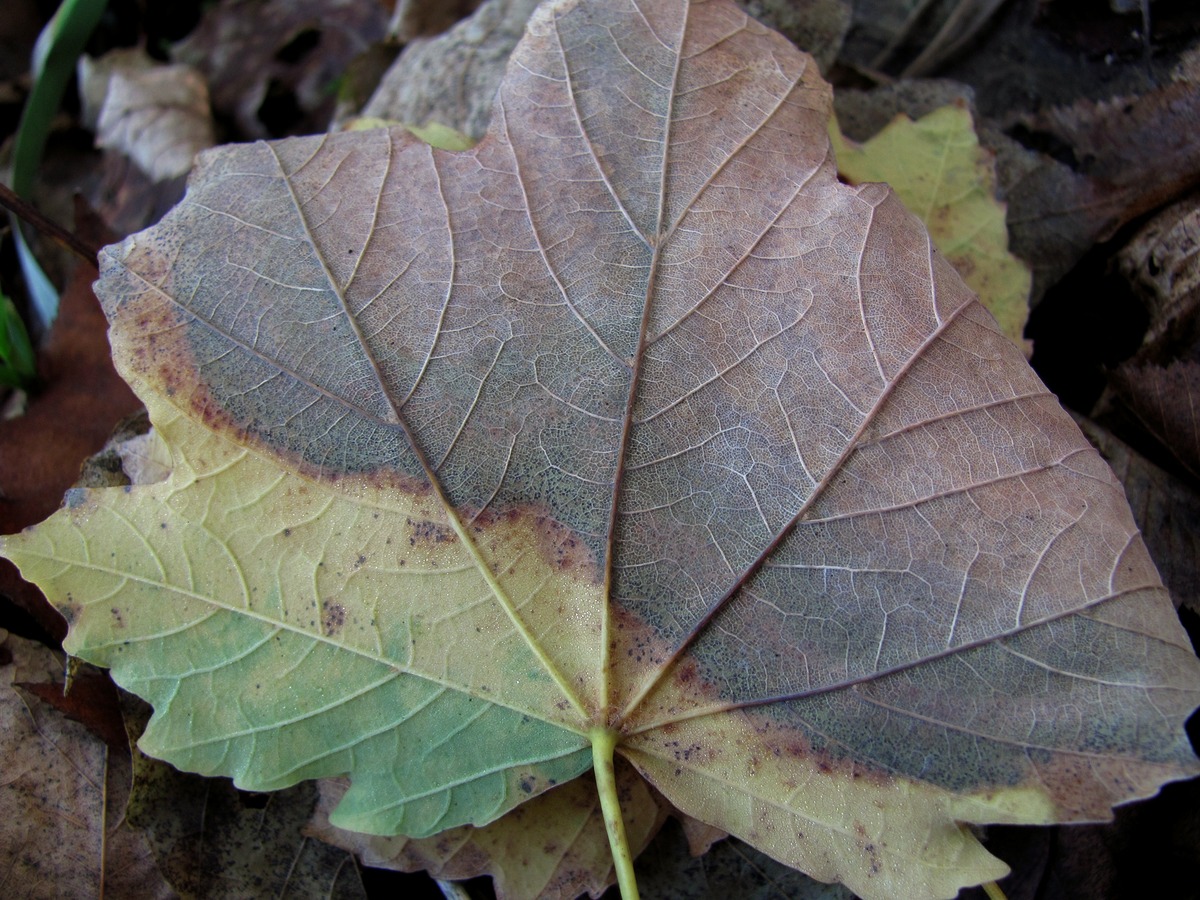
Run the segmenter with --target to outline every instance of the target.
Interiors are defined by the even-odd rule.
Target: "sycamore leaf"
[[[996,179],[992,154],[980,146],[966,104],[951,104],[937,109],[915,121],[902,114],[864,144],[850,142],[842,135],[835,119],[831,121],[831,135],[840,174],[853,185],[871,181],[888,182],[907,207],[923,221],[937,249],[943,253],[1000,324],[1003,331],[1016,343],[1022,346],[1031,284],[1031,270],[1009,251],[1004,205],[995,200]]]
[[[869,897],[942,897],[1005,872],[962,823],[1085,821],[1199,769],[1181,725],[1197,701],[1200,670],[1111,472],[888,189],[838,184],[826,132],[831,95],[808,58],[723,0],[564,0],[540,8],[510,63],[487,138],[468,152],[438,151],[395,128],[221,149],[202,156],[186,199],[158,226],[106,251],[98,290],[110,319],[114,355],[174,457],[167,481],[120,490],[73,492],[55,517],[3,546],[72,620],[68,647],[156,706],[141,746],[179,766],[264,791],[331,774],[351,777],[332,824],[366,833],[425,836],[467,823],[483,825],[593,765],[623,891],[634,891],[613,776],[613,747],[676,807],[806,872]]]

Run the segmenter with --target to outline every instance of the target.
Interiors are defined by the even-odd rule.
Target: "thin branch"
[[[6,185],[0,183],[0,204],[21,219],[28,223],[46,236],[75,253],[91,264],[96,264],[100,248],[84,240],[46,216],[26,200],[20,197]]]

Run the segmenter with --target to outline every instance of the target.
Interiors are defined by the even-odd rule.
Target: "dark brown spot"
[[[332,636],[340,632],[346,621],[346,610],[342,605],[332,600],[322,600],[322,630],[326,636]]]
[[[415,520],[407,517],[406,523],[411,530],[410,545],[415,545],[418,540],[434,544],[451,543],[455,542],[459,539],[453,529],[446,525],[428,520]]]

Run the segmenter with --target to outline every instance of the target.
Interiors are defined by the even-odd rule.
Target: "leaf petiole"
[[[594,772],[619,889],[623,900],[639,900],[639,894],[633,867],[633,861],[627,838],[615,780],[614,753],[618,735],[615,731],[601,726],[592,729],[589,735],[592,744]]]

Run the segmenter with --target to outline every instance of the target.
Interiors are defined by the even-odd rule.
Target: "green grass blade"
[[[12,188],[20,196],[29,198],[53,120],[69,81],[74,75],[76,61],[105,9],[107,0],[64,0],[54,16],[40,35],[34,52],[33,69],[33,87],[25,105],[14,141],[12,164]],[[17,248],[30,296],[41,327],[48,327],[57,313],[58,295],[21,237],[19,224],[14,219],[13,230],[17,237]]]
[[[0,293],[0,385],[19,388],[27,388],[32,385],[36,375],[36,362],[32,346],[23,322],[11,299]]]

